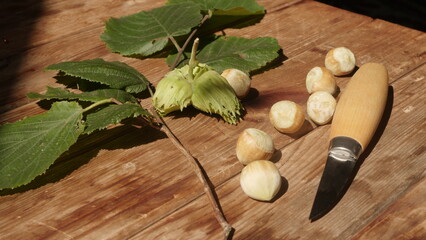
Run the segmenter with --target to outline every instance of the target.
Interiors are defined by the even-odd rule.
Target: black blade
[[[353,179],[355,170],[356,162],[354,159],[349,159],[346,161],[339,160],[330,155],[329,154],[324,170],[315,198],[311,212],[309,218],[312,222],[320,218],[329,212],[340,200],[343,196],[350,185]]]

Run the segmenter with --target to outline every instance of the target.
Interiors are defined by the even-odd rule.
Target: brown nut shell
[[[238,98],[242,99],[243,98],[247,95],[250,89],[251,83],[251,81],[250,76],[240,70],[236,69],[227,69],[222,72],[221,76],[225,78],[234,90]]]
[[[265,160],[257,160],[250,163],[246,166],[243,169],[240,176],[240,185],[244,193],[250,197],[257,200],[264,201],[270,201],[276,196],[280,189],[282,184],[282,179],[278,168],[272,162]]]
[[[242,164],[246,165],[251,162],[257,160],[269,160],[275,152],[275,149],[272,138],[265,132],[261,130],[254,128],[246,128],[240,135],[237,141],[236,150],[236,155],[238,159]]]

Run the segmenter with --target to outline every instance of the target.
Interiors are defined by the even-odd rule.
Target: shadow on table
[[[10,96],[17,82],[19,71],[27,54],[26,50],[30,47],[31,36],[33,32],[38,18],[43,14],[43,1],[39,0],[21,0],[17,1],[2,1],[0,9],[0,122],[2,122],[2,117],[3,113],[12,107],[6,106],[11,103]]]
[[[317,1],[353,12],[369,16],[373,18],[377,18],[415,29],[425,32],[426,30],[426,5],[424,0],[412,0],[410,1],[398,0],[348,0],[344,1],[338,0],[317,0]]]

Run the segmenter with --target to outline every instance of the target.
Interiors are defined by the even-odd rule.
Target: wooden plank
[[[424,196],[426,196],[426,179],[424,179],[411,189],[406,195],[399,199],[381,215],[355,235],[354,239],[426,239],[426,203],[424,200]]]
[[[424,143],[421,139],[424,134],[426,110],[424,105],[425,99],[424,76],[426,72],[426,64],[393,84],[385,118],[373,143],[374,149],[370,146],[366,157],[354,181],[345,196],[333,210],[318,221],[311,223],[308,219],[309,213],[324,165],[326,156],[329,126],[320,127],[281,150],[282,157],[276,164],[279,168],[285,183],[278,199],[270,203],[259,202],[246,197],[240,188],[238,175],[216,189],[226,216],[235,229],[234,239],[349,239],[361,229],[367,226],[400,197],[413,187],[422,183],[424,189],[425,169],[424,159],[426,155]],[[206,205],[207,199],[203,196],[136,235],[133,239],[177,239],[172,236],[178,236],[182,239],[215,239],[221,236],[221,229],[212,216],[204,213],[210,211]],[[425,235],[424,226],[407,224],[405,230],[419,236]],[[413,212],[399,212],[403,219],[412,215],[416,217],[414,221],[425,221]],[[422,201],[421,195],[417,195],[417,201]],[[415,212],[417,205],[409,208]]]
[[[358,63],[372,62],[377,61],[385,64],[388,69],[390,80],[396,79],[422,64],[424,61],[426,53],[426,33],[402,27],[398,25],[380,20],[375,20],[373,23],[361,26],[354,31],[350,31],[343,35],[338,36],[327,42],[318,46],[318,49],[327,49],[343,45],[348,46],[356,53]],[[412,38],[407,38],[410,34]]]
[[[334,7],[317,2],[310,2],[302,1],[286,9],[286,7],[282,8],[271,9],[263,20],[268,22],[268,24],[263,24],[261,29],[256,25],[241,29],[227,29],[225,32],[230,35],[240,35],[250,37],[258,35],[274,37],[278,39],[281,46],[282,46],[284,55],[288,58],[292,58],[297,55],[322,43],[326,42],[330,39],[353,30],[360,26],[372,21],[372,19],[368,17],[339,9]]]
[[[32,238],[60,238],[65,236],[93,238],[106,236],[119,239],[131,236],[199,197],[202,193],[198,180],[186,166],[185,160],[170,144],[167,139],[154,140],[133,128],[124,128],[111,132],[85,140],[78,146],[74,155],[59,162],[56,169],[67,169],[74,164],[72,174],[56,179],[55,184],[49,184],[27,192],[0,197],[0,206],[5,207],[0,211],[6,223],[10,224],[5,231],[5,236],[16,238],[22,237],[23,229],[32,229]],[[306,46],[307,53],[299,54],[301,48],[295,43],[293,48],[288,48],[284,51],[294,52],[294,58],[280,66],[259,76],[255,76],[253,87],[261,93],[257,98],[248,100],[245,104],[248,108],[247,119],[238,126],[231,126],[194,111],[189,111],[177,115],[176,119],[168,118],[170,124],[184,143],[202,163],[215,185],[219,185],[239,172],[242,166],[235,162],[234,143],[238,133],[246,127],[258,127],[270,133],[280,148],[298,138],[277,133],[268,123],[267,114],[270,105],[285,93],[285,97],[301,103],[306,102],[307,95],[304,89],[304,76],[311,66],[321,63],[324,55],[310,44]],[[85,59],[92,56],[97,57],[100,52],[109,59],[122,59],[101,48],[86,48],[84,43],[78,43],[82,48],[79,53],[67,53],[77,46],[67,48],[62,43],[45,48],[68,59]],[[159,78],[166,68],[162,60],[139,61],[126,59],[126,61],[143,70],[147,67],[150,76]],[[334,35],[340,25],[344,30],[353,17],[356,21],[353,27],[359,26],[360,22],[369,23],[370,19],[358,19],[355,14],[336,14],[342,17],[336,22],[335,15],[329,17],[328,25],[335,23]],[[251,29],[249,37],[264,36],[260,30],[276,21],[277,17],[271,16]],[[413,44],[409,49],[416,49],[416,44],[425,39],[417,31],[406,31],[404,41]],[[295,6],[302,13],[301,9],[314,9],[329,12],[329,7],[315,2],[307,2]],[[299,12],[290,7],[272,13],[272,15],[292,16]],[[379,61],[397,62],[399,54],[394,54],[395,59],[380,56],[375,59]],[[25,115],[24,107],[19,111],[12,111],[8,118],[13,120],[18,114]],[[394,28],[387,37],[396,35],[402,29]],[[65,192],[74,192],[76,197],[71,197],[68,203]],[[33,207],[35,199],[49,199]],[[421,56],[413,63],[418,65],[425,60]],[[309,21],[311,27],[316,22],[323,23],[314,18]],[[378,48],[373,53],[384,53],[386,49]],[[44,87],[43,83],[33,81],[35,86]],[[161,163],[157,167],[153,159],[161,159]],[[133,175],[125,171],[135,166]],[[154,181],[161,176],[169,176],[160,179],[161,184]],[[288,29],[296,28],[293,23],[289,23]],[[418,37],[416,42],[407,41],[413,37]],[[333,34],[328,38],[322,38],[328,41],[334,39]],[[59,54],[54,50],[59,47],[63,48]],[[26,80],[31,81],[31,74],[28,73]],[[87,199],[81,199],[88,194],[92,197]],[[96,143],[97,137],[105,140]],[[49,204],[49,212],[43,207]],[[206,206],[204,213],[208,212],[210,207]],[[329,33],[324,30],[319,36]],[[123,144],[134,141],[134,145]],[[151,171],[157,173],[151,177]],[[376,28],[373,23],[369,28]],[[408,54],[419,54],[413,51]],[[387,41],[385,37],[379,41]],[[118,173],[116,169],[124,170]],[[279,38],[280,43],[285,40]],[[48,83],[52,80],[43,80]],[[346,81],[341,79],[342,84]]]
[[[67,155],[56,164],[48,175],[37,182],[42,182],[42,186],[35,185],[36,189],[12,195],[7,195],[0,198],[0,212],[5,214],[0,223],[3,237],[7,239],[58,239],[67,234],[74,237],[99,238],[113,237],[117,239],[121,239],[144,225],[148,225],[172,209],[189,201],[193,194],[202,192],[200,184],[177,150],[170,145],[168,139],[164,139],[164,135],[156,131],[145,129],[139,130],[132,128],[117,130],[124,136],[113,138],[107,132],[82,142],[89,148],[81,150],[82,146],[75,146],[67,160]],[[160,150],[157,146],[170,146],[168,151]],[[99,147],[99,138],[103,139],[103,144]],[[142,149],[148,153],[140,155]],[[55,183],[43,185],[45,181]],[[94,139],[98,140],[91,144]],[[20,224],[9,224],[13,222]]]
[[[213,184],[218,184],[233,175],[241,169],[240,165],[235,163],[234,151],[233,142],[237,135],[237,132],[244,127],[250,126],[254,126],[258,127],[259,121],[254,119],[248,122],[245,126],[237,127],[227,125],[199,114],[191,123],[191,128],[196,129],[203,129],[206,125],[215,130],[210,132],[202,131],[194,131],[188,136],[183,138],[187,146],[189,146],[194,155],[203,161],[203,164],[208,161],[214,164],[206,168],[212,176]],[[163,215],[168,214],[174,207],[178,207],[185,202],[174,201],[174,205],[167,205],[167,203],[159,202],[157,208],[163,210],[147,218],[146,222],[155,221]],[[269,126],[268,122],[262,122],[263,126],[268,126],[268,132],[275,135],[275,139],[285,139],[281,141],[277,141],[277,147],[294,140],[292,138],[278,134],[273,128]],[[174,120],[172,124],[173,129],[177,129],[180,135],[186,133],[186,123],[188,119],[185,117],[183,118]],[[122,208],[117,208],[122,212],[119,217],[115,217],[116,220],[120,218],[131,218],[134,214]],[[178,186],[182,186],[181,181],[173,182],[175,191],[186,192]],[[201,194],[201,190],[188,195],[186,200],[195,198]],[[197,179],[191,178],[186,182],[198,185]],[[170,144],[164,143],[156,146],[164,146],[163,149],[170,149]],[[86,224],[84,226],[93,226],[94,229],[98,226],[89,225],[83,218],[79,221]],[[263,107],[263,113],[262,117],[264,120],[267,112],[267,107]],[[43,219],[49,219],[51,216],[40,216],[40,222],[43,222]],[[24,114],[29,112],[24,110],[20,109],[16,111]],[[181,157],[175,161],[185,164]],[[155,158],[163,158],[160,151]],[[109,221],[108,224],[117,224],[118,221]],[[181,174],[192,175],[192,172],[185,172]],[[302,98],[293,100],[303,102]],[[59,185],[58,188],[66,188],[68,187]],[[129,136],[129,140],[135,138],[134,136]],[[297,90],[297,92],[304,92],[304,90]],[[144,151],[142,150],[134,149],[134,151]],[[285,85],[279,87],[284,89]],[[155,197],[152,201],[157,201]],[[169,188],[167,185],[163,188]],[[92,191],[90,188],[86,191]],[[15,114],[10,114],[15,117]],[[126,135],[126,132],[121,133]],[[82,143],[83,147],[86,144]],[[58,165],[58,168],[63,165]],[[144,176],[140,175],[141,179]],[[121,134],[116,132],[114,134]],[[97,154],[90,154],[92,156]],[[276,81],[280,81],[278,78]],[[110,181],[109,179],[104,181]]]
[[[118,17],[135,13],[139,11],[152,9],[163,5],[166,0],[156,1],[102,1],[104,2],[79,0],[71,1],[61,1],[57,0],[43,1],[23,0],[21,1],[7,1],[3,3],[0,12],[0,31],[7,47],[1,49],[0,56],[4,57],[19,53],[20,51],[31,48],[54,41],[60,41],[73,35],[95,28],[102,28],[104,22],[111,17]]]

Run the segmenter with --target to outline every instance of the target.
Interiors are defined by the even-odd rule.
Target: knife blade
[[[386,68],[383,64],[377,63],[366,63],[360,67],[351,79],[342,93],[338,102],[332,122],[330,133],[330,142],[328,156],[311,211],[309,218],[312,222],[330,212],[343,196],[353,179],[358,159],[369,143],[375,132],[381,120],[386,104],[388,92],[388,73]]]

